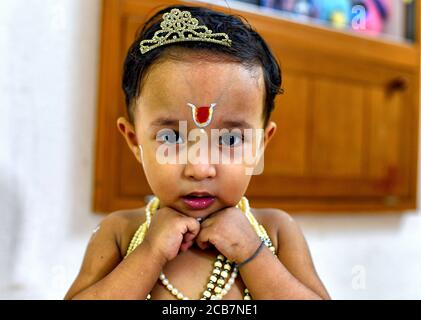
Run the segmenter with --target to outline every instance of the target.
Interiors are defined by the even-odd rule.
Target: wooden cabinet
[[[391,42],[294,22],[267,15],[231,10],[244,16],[266,39],[281,63],[285,94],[277,98],[272,120],[278,124],[278,130],[265,155],[264,174],[253,177],[246,194],[254,207],[275,207],[290,211],[352,211],[413,209],[416,205],[420,56],[419,33],[415,44]],[[141,167],[133,158],[116,128],[116,117],[125,114],[123,94],[120,88],[122,62],[136,32],[145,20],[158,6],[187,2],[175,1],[104,0],[103,5],[102,39],[94,192],[94,211],[107,212],[118,209],[143,206],[145,195],[151,194]],[[229,13],[227,8],[213,7]],[[416,16],[420,17],[418,6]]]

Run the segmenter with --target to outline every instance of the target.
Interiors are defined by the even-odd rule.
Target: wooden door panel
[[[265,153],[265,173],[272,175],[292,176],[295,177],[305,175],[307,163],[307,138],[308,116],[309,80],[305,75],[291,72],[283,74],[283,79],[285,94],[277,99],[275,107],[271,120],[277,124],[277,130]]]
[[[410,124],[408,117],[410,113],[408,109],[408,90],[387,90],[384,86],[373,88],[370,92],[370,112],[368,116],[371,119],[370,124],[370,129],[368,138],[371,143],[366,153],[369,155],[368,170],[367,174],[369,178],[374,179],[379,189],[386,194],[403,195],[407,194],[409,190],[409,182],[410,178],[408,174],[410,149]]]
[[[334,79],[325,79],[321,78],[314,81],[313,94],[310,104],[312,107],[311,125],[312,129],[309,138],[309,143],[311,150],[311,166],[310,170],[313,177],[338,178],[345,178],[350,177],[361,178],[362,172],[362,164],[364,149],[363,143],[364,127],[364,89],[360,84],[352,82],[345,82]]]

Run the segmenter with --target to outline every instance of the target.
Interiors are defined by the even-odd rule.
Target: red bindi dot
[[[210,113],[210,107],[208,106],[201,106],[196,109],[196,118],[197,122],[203,124],[201,123],[206,123],[209,117]]]

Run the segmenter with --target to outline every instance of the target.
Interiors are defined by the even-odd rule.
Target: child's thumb
[[[200,224],[196,219],[192,218],[188,218],[186,222],[187,230],[187,231],[184,236],[188,236],[190,234],[189,238],[190,237],[192,237],[190,240],[194,239],[198,234],[200,231]]]

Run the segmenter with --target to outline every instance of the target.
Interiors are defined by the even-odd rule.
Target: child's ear
[[[265,150],[269,142],[273,137],[276,131],[277,127],[276,123],[272,121],[270,121],[265,129],[264,136],[264,148]]]
[[[135,130],[133,126],[127,119],[123,117],[119,117],[117,120],[117,125],[118,129],[125,139],[128,146],[135,156],[137,160],[141,163],[142,163],[141,156],[141,154],[138,141],[136,135]]]

